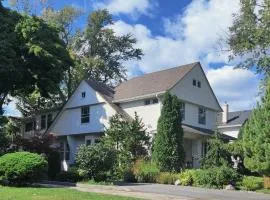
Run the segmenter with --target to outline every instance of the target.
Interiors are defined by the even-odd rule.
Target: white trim
[[[219,128],[224,128],[235,127],[239,127],[240,126],[241,128],[242,124],[238,124],[236,125],[228,125],[216,126]]]
[[[157,97],[155,96],[163,94],[167,91],[161,91],[163,92],[159,92],[143,95],[130,98],[123,99],[111,101],[114,103],[123,103],[133,101],[139,100],[152,97]]]

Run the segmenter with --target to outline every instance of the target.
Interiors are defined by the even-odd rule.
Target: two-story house
[[[106,127],[111,116],[120,113],[128,120],[134,116],[135,111],[143,121],[148,131],[154,137],[157,130],[158,119],[161,113],[163,94],[167,91],[177,96],[183,102],[181,110],[183,119],[182,123],[184,131],[184,146],[186,154],[186,164],[198,168],[200,165],[200,159],[205,152],[205,140],[215,131],[217,113],[222,110],[199,62],[197,62],[191,64],[156,72],[151,73],[136,77],[122,83],[117,87],[113,89],[92,80],[85,80],[80,83],[76,90],[58,114],[47,131],[47,133],[57,136],[64,160],[68,160],[70,164],[74,162],[76,152],[78,147],[82,144],[93,145],[99,141],[99,137],[103,135]]]

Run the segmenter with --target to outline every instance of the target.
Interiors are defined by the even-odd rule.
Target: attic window
[[[201,82],[199,81],[198,80],[197,85],[200,89],[201,87]]]
[[[196,86],[196,81],[197,80],[193,79],[193,86]]]
[[[81,94],[82,98],[85,98],[86,94],[87,93],[83,92]]]
[[[156,104],[158,103],[158,99],[156,98],[152,98],[154,99],[148,99],[144,101],[144,103],[145,105]]]
[[[145,100],[144,104],[145,102],[145,105],[149,105],[150,103],[150,99],[146,100]]]

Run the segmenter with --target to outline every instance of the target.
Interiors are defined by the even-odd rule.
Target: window
[[[46,127],[46,115],[42,115],[41,118],[41,129],[45,129]]]
[[[70,149],[68,143],[69,142],[61,142],[60,145],[60,157],[62,161],[64,160],[68,161],[70,158]]]
[[[89,123],[89,106],[83,106],[85,107],[81,107],[81,123]]]
[[[90,146],[91,144],[91,139],[87,139],[86,142],[86,146]]]
[[[156,98],[155,97],[152,101],[153,105],[154,104],[158,103],[158,99]]]
[[[149,105],[150,104],[150,100],[148,99],[149,100],[145,100],[145,105]]]
[[[47,128],[49,128],[52,123],[53,119],[52,114],[48,114],[47,117]]]
[[[83,92],[81,94],[82,98],[85,98],[86,94],[87,93]]]
[[[27,122],[25,125],[25,132],[28,132],[34,130],[35,123],[32,121],[31,122]]]
[[[96,138],[98,139],[95,139],[95,144],[96,144],[100,143],[100,139]]]
[[[197,85],[200,89],[201,87],[201,82],[199,81],[198,80]]]
[[[193,86],[196,86],[196,81],[197,80],[193,79]]]
[[[206,109],[201,107],[199,107],[198,112],[198,123],[201,124],[206,124]]]
[[[182,120],[185,120],[185,103],[183,102],[181,102],[180,112]]]

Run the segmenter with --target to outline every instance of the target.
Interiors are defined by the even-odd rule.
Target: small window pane
[[[158,103],[158,99],[156,98],[153,99],[153,104],[154,104]]]
[[[41,118],[41,129],[45,129],[46,127],[46,115],[42,115]]]
[[[150,104],[150,100],[145,100],[145,105],[149,105]]]
[[[27,122],[25,125],[25,132],[28,132],[34,130],[34,122]]]
[[[181,102],[181,105],[180,112],[182,120],[185,120],[185,103],[183,102]]]
[[[196,81],[197,80],[193,79],[193,86],[196,86]]]
[[[86,142],[86,146],[90,146],[91,144],[91,139],[87,139]]]
[[[89,118],[90,120],[89,113],[89,106],[85,106],[81,108],[81,123],[89,123]]]
[[[87,93],[83,92],[81,94],[82,98],[85,98],[86,94]]]
[[[201,83],[202,82],[198,81],[198,87],[201,88]]]
[[[98,139],[95,139],[95,144],[96,144],[100,143],[100,139],[96,138]]]
[[[205,108],[201,108],[200,106],[198,116],[198,120],[199,124],[205,124],[206,122],[206,109]]]

